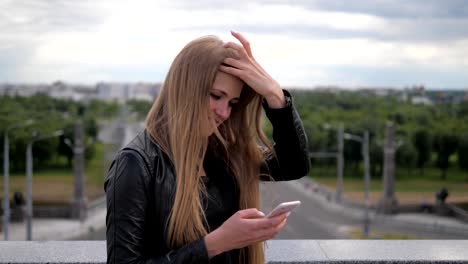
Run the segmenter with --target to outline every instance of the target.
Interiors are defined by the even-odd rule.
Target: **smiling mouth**
[[[224,122],[220,120],[215,118],[210,117],[209,120],[210,122],[214,122],[215,125],[218,126]]]

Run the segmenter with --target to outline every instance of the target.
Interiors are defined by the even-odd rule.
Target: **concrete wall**
[[[267,263],[391,263],[468,263],[468,240],[272,240],[267,243]],[[43,242],[39,241],[27,242],[6,242],[0,241],[0,263],[100,263],[106,263],[106,248],[105,241],[55,241]]]

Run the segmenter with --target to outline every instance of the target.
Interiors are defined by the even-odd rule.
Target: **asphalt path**
[[[288,218],[288,222],[281,232],[274,239],[310,239],[314,240],[325,239],[344,239],[357,238],[351,236],[351,232],[355,233],[363,230],[363,215],[362,211],[355,211],[352,213],[345,213],[343,208],[335,207],[331,204],[317,198],[317,196],[308,194],[309,190],[302,186],[303,181],[288,182],[261,183],[262,203],[262,211],[266,214],[279,203],[287,201],[299,200],[303,203],[295,209]],[[467,239],[467,234],[437,230],[430,231],[426,228],[405,225],[400,222],[392,221],[384,216],[377,216],[371,221],[370,228],[371,232],[401,237],[405,236],[411,239]],[[80,240],[105,240],[105,229],[95,230],[88,235],[76,239]]]
[[[301,180],[285,183],[281,183],[282,188],[276,190],[277,194],[282,192],[285,196],[293,194],[303,200],[303,204],[308,212],[308,216],[304,216],[310,221],[335,231],[339,237],[357,239],[357,233],[362,233],[364,225],[364,211],[350,206],[344,206],[338,205],[313,192],[310,187],[311,183],[310,178],[302,178]],[[412,214],[420,219],[417,224],[394,219],[391,215],[376,214],[370,211],[371,218],[369,227],[371,234],[374,238],[384,238],[393,237],[393,239],[467,239],[468,235],[466,231],[460,232],[454,229],[450,229],[440,228],[436,226],[427,226],[427,222],[422,220],[434,221],[434,215],[424,214]],[[305,230],[305,227],[301,227],[300,230]],[[443,218],[448,220],[451,218]]]
[[[316,201],[297,191],[287,182],[276,182],[272,183],[261,183],[262,201],[262,211],[267,213],[279,203],[284,202],[297,200],[301,201],[301,205],[292,212],[288,218],[287,224],[283,229],[276,237],[276,239],[341,239],[346,238],[345,232],[339,231],[351,223],[343,221],[325,210]]]
[[[284,201],[301,200],[302,204],[289,216],[287,224],[279,234],[274,239],[337,239],[346,237],[340,231],[341,221],[320,208],[317,203],[304,195],[296,192],[293,188],[289,187],[287,183],[266,183],[261,185],[262,197],[263,202],[262,211],[266,213],[279,203]],[[77,240],[105,240],[105,228],[98,230],[94,230],[89,235],[77,238]]]

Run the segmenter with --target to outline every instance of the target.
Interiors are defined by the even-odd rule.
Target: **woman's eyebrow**
[[[228,95],[224,90],[213,88],[212,91],[220,92],[221,93],[225,96],[229,96]],[[235,97],[230,100],[240,100],[240,97]]]
[[[222,93],[223,95],[227,95],[227,94],[224,90],[213,88],[212,91],[214,91]]]

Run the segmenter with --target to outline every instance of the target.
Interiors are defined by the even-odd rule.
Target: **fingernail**
[[[265,214],[263,212],[259,211],[259,214],[262,216],[260,217],[265,217]]]
[[[286,215],[287,218],[291,213],[292,212],[288,212]]]
[[[233,30],[231,30],[231,34],[236,34],[237,32]]]

